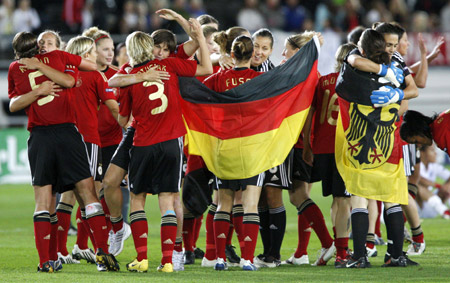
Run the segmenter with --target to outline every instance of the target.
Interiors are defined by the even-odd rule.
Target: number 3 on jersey
[[[39,88],[40,84],[36,84],[36,78],[37,78],[45,75],[41,72],[39,71],[36,71],[29,73],[28,76],[30,84],[31,89],[33,90]],[[48,95],[44,97],[37,100],[37,104],[40,106],[42,106],[53,101],[55,97],[51,95]]]
[[[144,82],[143,85],[145,87],[149,87],[154,85],[157,87],[157,91],[150,94],[149,96],[149,100],[155,100],[160,99],[161,101],[161,106],[155,108],[151,110],[151,114],[154,115],[163,113],[167,108],[168,106],[168,99],[166,95],[164,93],[164,85],[160,83],[156,82]]]

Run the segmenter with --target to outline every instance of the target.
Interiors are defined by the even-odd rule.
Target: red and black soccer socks
[[[148,225],[146,216],[145,211],[137,211],[130,213],[130,225],[134,242],[135,247],[137,254],[137,260],[142,261],[143,259],[147,259],[147,249],[148,229]]]
[[[36,211],[33,216],[34,228],[35,242],[39,257],[40,263],[40,267],[42,267],[42,264],[49,261],[49,246],[50,244],[51,232],[50,215],[48,211]]]
[[[205,255],[204,257],[209,260],[215,260],[217,257],[215,247],[214,218],[217,208],[216,204],[212,203],[210,206],[207,214],[205,227],[206,229],[206,246]]]
[[[163,265],[167,263],[172,263],[172,256],[176,239],[177,227],[177,220],[175,214],[167,214],[161,217],[161,228],[160,232],[161,242],[162,257],[161,264]]]

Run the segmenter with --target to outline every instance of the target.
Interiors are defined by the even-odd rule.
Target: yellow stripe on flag
[[[245,137],[222,140],[201,132],[190,130],[185,122],[187,130],[187,142],[189,150],[189,154],[202,156],[209,170],[221,179],[233,180],[249,178],[257,175],[284,162],[289,153],[297,141],[307,116],[309,108],[285,118],[277,129]]]

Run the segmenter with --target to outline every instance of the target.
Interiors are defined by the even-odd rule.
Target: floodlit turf
[[[245,272],[237,268],[231,268],[227,271],[216,272],[211,268],[202,268],[198,259],[194,265],[184,267],[186,271],[169,274],[163,274],[156,271],[161,255],[160,250],[159,229],[160,217],[155,196],[148,196],[146,209],[149,222],[149,273],[138,274],[126,271],[126,264],[134,259],[135,254],[132,236],[126,241],[124,251],[118,256],[121,272],[97,272],[95,265],[85,263],[65,265],[62,271],[54,274],[40,274],[36,272],[38,257],[34,242],[32,216],[34,208],[34,194],[30,185],[0,185],[0,282],[45,282],[49,281],[66,282],[133,282],[137,281],[156,282],[278,282],[340,282],[344,281],[359,282],[365,281],[380,282],[450,282],[450,222],[442,219],[427,219],[422,224],[428,249],[422,256],[414,257],[421,265],[417,267],[397,268],[381,268],[385,247],[377,246],[379,256],[370,260],[374,268],[362,270],[335,270],[333,258],[326,267],[299,266],[284,266],[274,269],[261,269],[256,272]],[[288,258],[295,250],[297,243],[297,217],[295,208],[288,201],[287,192],[285,192],[285,203],[287,210],[287,228],[282,248],[282,259]],[[322,208],[330,231],[329,210],[331,199],[322,198],[319,185],[315,185],[312,192],[312,199]],[[311,264],[315,260],[320,243],[313,232],[308,250]],[[204,250],[205,244],[204,225],[197,245]],[[68,243],[71,250],[75,241],[75,236],[69,236]],[[262,251],[260,239],[255,254]],[[237,239],[233,239],[234,243],[237,247]]]

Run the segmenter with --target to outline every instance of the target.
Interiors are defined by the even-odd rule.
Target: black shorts
[[[103,178],[102,157],[102,153],[100,147],[96,144],[85,142],[88,154],[90,167],[91,174],[94,180],[95,181],[99,181],[101,182]]]
[[[225,180],[215,177],[215,184],[217,189],[230,189],[234,191],[245,190],[248,185],[263,187],[265,176],[265,172],[264,172],[257,175],[249,178],[236,180]]]
[[[181,181],[183,145],[182,137],[167,141],[144,147],[132,146],[130,153],[131,155],[129,171],[129,188],[134,194],[145,193],[157,194],[165,192],[170,193],[175,193],[179,192]]]
[[[293,179],[310,183],[314,183],[315,182],[320,181],[320,176],[318,176],[318,172],[316,171],[313,172],[313,167],[304,162],[302,155],[303,153],[303,149],[301,148],[294,148],[293,167]]]
[[[102,167],[106,170],[108,168],[112,158],[118,146],[119,145],[114,145],[110,146],[104,147],[101,148],[102,154]]]
[[[72,189],[76,183],[92,176],[89,168],[89,164],[87,150],[81,135],[76,128],[74,124],[66,124],[62,124],[46,126],[38,126],[33,128],[28,139],[28,156],[32,177],[32,185],[39,186],[52,185],[54,192],[62,193]]]
[[[412,175],[414,172],[414,166],[418,163],[420,162],[420,151],[417,150],[415,144],[408,144],[402,146],[403,153],[403,157],[405,173],[407,177]]]
[[[327,196],[331,195],[335,197],[350,197],[350,194],[346,190],[345,184],[338,171],[336,166],[335,155],[333,154],[314,154],[314,168],[321,168],[316,172],[320,172],[320,177],[322,181],[322,190],[323,196]]]
[[[126,171],[128,170],[128,168],[130,161],[130,149],[132,148],[135,130],[133,127],[128,127],[126,132],[125,132],[123,137],[112,158],[111,161],[112,164],[116,165]]]
[[[288,189],[288,190],[292,188],[292,179],[291,179],[293,167],[292,165],[293,163],[294,150],[291,150],[288,156],[284,162],[278,166],[274,167],[270,169],[265,172],[264,186],[278,187],[279,188]]]

